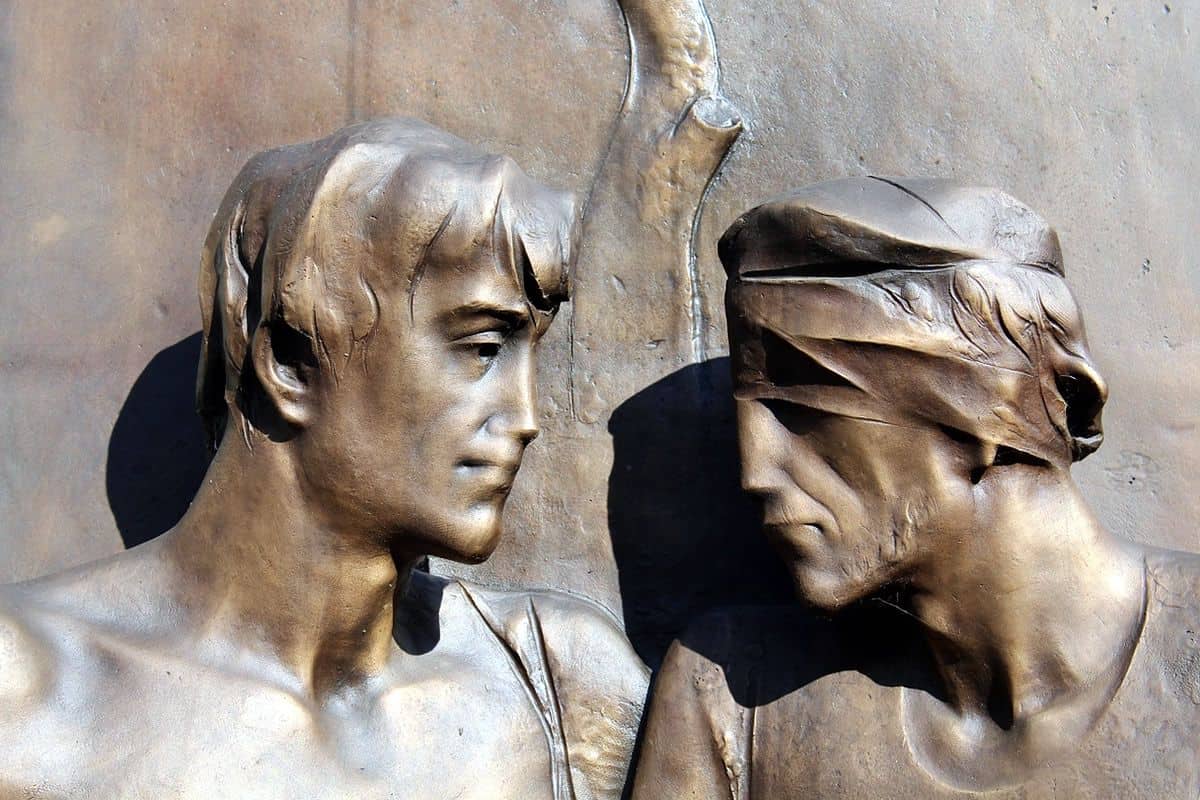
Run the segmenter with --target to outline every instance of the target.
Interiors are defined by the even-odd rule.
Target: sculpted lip
[[[789,522],[765,524],[763,530],[766,539],[773,549],[787,561],[797,560],[805,560],[823,546],[824,531],[818,524]]]
[[[768,539],[774,542],[776,546],[783,546],[790,552],[804,549],[805,544],[814,544],[825,537],[825,528],[819,523],[814,521],[812,516],[803,514],[797,508],[790,508],[777,498],[771,498],[764,503],[763,516],[763,530]]]
[[[807,527],[819,533],[823,530],[821,525],[813,521],[812,517],[799,512],[794,508],[790,508],[779,496],[760,494],[763,505],[763,527],[781,532],[791,528]]]
[[[469,468],[493,468],[515,473],[519,467],[519,462],[470,458],[466,458],[459,462],[459,466]]]
[[[458,468],[481,478],[492,478],[487,481],[489,485],[505,489],[511,487],[520,465],[519,461],[496,460],[477,458],[466,458],[459,461]]]
[[[788,521],[786,522],[772,522],[764,523],[764,529],[769,535],[780,538],[790,539],[800,535],[809,534],[824,537],[824,532],[821,526],[815,523]]]

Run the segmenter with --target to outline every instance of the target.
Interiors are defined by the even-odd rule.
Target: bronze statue
[[[488,558],[501,532],[501,513],[526,446],[538,433],[533,348],[565,298],[577,227],[572,198],[534,183],[514,164],[415,120],[389,119],[352,126],[321,141],[264,152],[247,163],[222,203],[204,249],[200,286],[205,335],[196,396],[216,450],[202,488],[179,524],[161,537],[102,562],[0,590],[0,797],[192,797],[608,798],[621,794],[647,678],[616,622],[596,605],[554,593],[504,592],[433,577],[416,568],[428,553],[470,563]]]
[[[1141,546],[1109,534],[1089,511],[1070,474],[1070,466],[1099,447],[1106,386],[1089,356],[1079,311],[1066,285],[1057,235],[1040,217],[1005,193],[933,180],[857,178],[815,185],[757,207],[737,220],[722,238],[744,488],[762,502],[764,530],[790,568],[798,596],[819,615],[795,608],[725,610],[697,625],[672,647],[656,685],[634,789],[636,798],[933,798],[975,796],[1026,798],[1195,798],[1200,792],[1200,649],[1200,558]]]

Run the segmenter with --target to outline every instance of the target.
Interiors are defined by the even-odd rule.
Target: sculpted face
[[[197,404],[218,434],[231,431],[252,450],[267,438],[285,444],[306,499],[342,537],[364,537],[402,556],[435,555],[462,561],[484,560],[496,547],[504,505],[527,445],[537,434],[533,348],[567,295],[567,273],[577,229],[572,197],[531,181],[511,159],[485,153],[450,135],[416,120],[388,119],[355,125],[321,141],[265,152],[248,164],[226,197],[206,244],[200,283],[205,330]]]
[[[328,475],[342,477],[335,491],[347,491],[359,514],[366,512],[385,536],[413,547],[416,552],[469,561],[483,560],[495,549],[501,530],[502,511],[527,444],[538,434],[534,348],[550,319],[533,310],[511,271],[503,269],[481,248],[472,259],[448,269],[430,269],[413,296],[410,317],[407,293],[398,286],[378,296],[384,312],[365,356],[366,370],[347,370],[341,379],[326,383],[321,416],[311,427],[305,458]]]
[[[763,502],[764,524],[792,570],[800,596],[830,610],[908,579],[915,588],[939,572],[922,566],[955,564],[955,548],[987,547],[988,520],[976,519],[978,491],[991,470],[1017,465],[1059,472],[1097,448],[1102,438],[1100,415],[1107,389],[1090,362],[1080,314],[1063,278],[1061,254],[1055,232],[1028,208],[1000,191],[933,180],[861,177],[815,184],[748,210],[723,236],[718,249],[729,276],[726,298],[736,388],[744,487]]]
[[[791,572],[799,597],[819,608],[834,610],[905,578],[925,558],[932,556],[946,539],[967,526],[970,514],[966,448],[933,426],[904,426],[861,416],[852,408],[839,409],[827,399],[819,407],[763,390],[763,375],[739,367],[747,362],[747,351],[779,347],[768,361],[767,381],[794,389],[823,387],[829,376],[807,368],[803,355],[784,350],[773,333],[743,325],[730,331],[734,338],[735,386],[743,488],[762,503],[764,532]]]
[[[1074,307],[1059,277],[1031,267],[979,263],[916,271],[888,270],[854,276],[758,276],[731,281],[727,294],[737,393],[744,487],[763,501],[765,527],[792,567],[801,596],[820,607],[835,608],[913,576],[925,563],[948,558],[982,526],[974,517],[974,487],[987,470],[1017,463],[1066,470],[1072,455],[1098,442],[1103,389],[1088,365]]]

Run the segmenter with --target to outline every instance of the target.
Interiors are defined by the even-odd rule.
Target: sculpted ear
[[[1055,385],[1058,393],[1065,405],[1065,426],[1071,442],[1072,460],[1079,461],[1097,450],[1102,443],[1103,435],[1101,416],[1108,392],[1104,379],[1087,359],[1076,356],[1064,359],[1056,368]]]
[[[304,428],[310,423],[313,412],[313,397],[312,384],[317,366],[311,340],[304,334],[281,321],[275,320],[262,323],[255,332],[251,357],[256,378],[264,400],[271,405],[279,418],[294,428]]]

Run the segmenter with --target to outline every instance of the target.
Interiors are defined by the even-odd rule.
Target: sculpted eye
[[[779,422],[795,435],[801,436],[809,432],[820,420],[822,416],[821,412],[804,406],[786,401],[772,398],[761,400],[762,404],[767,407]]]
[[[475,359],[484,364],[489,364],[499,356],[504,344],[508,337],[506,333],[498,330],[490,330],[480,332],[461,338],[458,342],[465,352]]]

